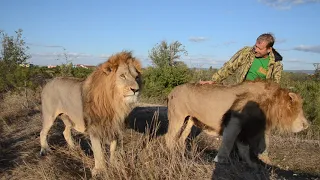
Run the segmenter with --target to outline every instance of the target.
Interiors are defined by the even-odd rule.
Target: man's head
[[[275,40],[272,34],[268,33],[266,33],[261,35],[257,38],[256,43],[254,47],[255,52],[255,56],[258,58],[264,58],[268,57],[268,55],[272,50],[273,45]]]

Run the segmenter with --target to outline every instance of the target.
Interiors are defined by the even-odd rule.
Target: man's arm
[[[274,70],[273,75],[273,79],[276,83],[280,83],[282,71],[283,71],[283,64],[279,61],[277,62],[275,62],[275,66],[273,72]]]
[[[250,52],[252,49],[252,47],[244,47],[235,54],[233,55],[231,59],[224,64],[223,67],[218,70],[212,77],[212,81],[218,82],[218,83],[227,78],[228,76],[233,74],[239,66],[243,64],[245,58],[250,58]]]

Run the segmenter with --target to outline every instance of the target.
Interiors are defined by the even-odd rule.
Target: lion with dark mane
[[[74,147],[74,143],[71,134],[72,128],[79,132],[89,134],[92,146],[93,153],[95,161],[95,166],[93,170],[93,175],[105,168],[105,160],[104,153],[102,149],[103,142],[110,143],[110,161],[113,161],[118,139],[124,127],[124,122],[126,117],[134,107],[137,101],[141,84],[141,63],[133,56],[131,52],[123,51],[112,56],[105,62],[97,67],[86,79],[80,79],[69,77],[59,77],[55,78],[46,84],[41,94],[43,126],[40,135],[41,150],[40,154],[43,155],[50,149],[47,142],[47,135],[57,116],[61,118],[65,124],[64,137],[70,147]]]
[[[222,148],[215,159],[218,162],[218,155],[223,155],[228,156],[239,134],[243,128],[253,126],[253,119],[262,119],[257,132],[254,134],[258,136],[257,141],[264,141],[264,137],[262,137],[261,132],[265,137],[266,144],[265,153],[268,149],[268,137],[271,130],[275,129],[281,132],[298,132],[308,128],[309,123],[305,117],[302,107],[303,100],[297,93],[291,92],[287,89],[281,88],[279,84],[269,81],[248,81],[235,85],[207,84],[203,85],[196,83],[188,83],[175,87],[168,96],[168,116],[169,124],[168,131],[166,135],[166,143],[170,150],[177,144],[183,145],[190,132],[193,125],[197,126],[207,133],[215,136],[223,135],[222,146],[226,143],[229,149]],[[228,120],[230,125],[226,125],[224,118],[227,112],[232,112],[230,116],[235,113],[241,113],[249,103],[257,104],[245,111],[244,115],[251,114],[251,119],[246,120],[237,115],[230,120]],[[255,138],[248,136],[244,138],[249,140]],[[266,117],[264,122],[263,119],[262,115]],[[268,156],[264,157],[269,161]],[[257,112],[261,109],[261,113]],[[224,129],[225,124],[227,128]]]

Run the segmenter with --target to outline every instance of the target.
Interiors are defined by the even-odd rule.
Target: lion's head
[[[299,132],[309,127],[309,123],[304,114],[303,107],[303,100],[299,94],[290,91],[284,88],[282,88],[278,85],[274,83],[266,83],[266,89],[274,89],[273,94],[265,101],[261,105],[262,108],[265,109],[267,118],[267,123],[269,127],[276,128],[281,131],[290,132],[295,132],[293,133]]]
[[[127,52],[124,52],[111,56],[107,62],[101,65],[101,70],[114,82],[113,87],[115,87],[114,94],[119,95],[119,98],[123,98],[124,102],[127,104],[135,103],[139,94],[141,86],[141,64],[136,59],[132,57],[131,53]]]
[[[115,127],[115,124],[121,124],[124,119],[132,109],[137,101],[141,86],[141,66],[140,61],[133,57],[131,52],[124,51],[112,56],[104,63],[98,66],[96,70],[88,77],[83,86],[84,104],[84,110],[91,119],[89,123],[91,126],[100,127],[111,126]]]

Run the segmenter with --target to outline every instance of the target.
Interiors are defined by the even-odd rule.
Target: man
[[[281,75],[283,68],[282,62],[282,57],[273,47],[275,39],[272,34],[268,33],[264,33],[257,38],[256,43],[253,47],[245,47],[238,51],[229,61],[224,64],[222,68],[217,71],[212,77],[212,81],[200,81],[199,84],[205,84],[220,83],[229,76],[233,74],[238,70],[238,74],[236,77],[236,83],[240,83],[247,80],[264,79],[270,79],[277,83],[280,83]],[[268,156],[268,148],[260,155],[260,159],[266,163],[270,164],[271,162]],[[267,148],[269,145],[269,132],[267,132],[266,137],[266,142]]]
[[[212,81],[200,81],[200,84],[215,83],[220,83],[230,75],[234,74],[237,69],[239,73],[236,78],[237,84],[246,80],[265,79],[271,79],[275,82],[279,83],[281,78],[281,74],[283,69],[282,61],[282,57],[273,47],[275,41],[273,35],[269,33],[265,33],[260,35],[257,39],[254,47],[245,47],[238,51],[229,61],[225,63],[223,67],[216,72],[212,77]]]

